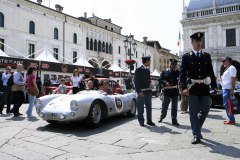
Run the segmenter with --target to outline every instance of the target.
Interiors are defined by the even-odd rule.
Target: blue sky
[[[55,4],[59,4],[64,7],[63,12],[76,17],[80,17],[83,16],[84,12],[87,12],[89,18],[93,13],[100,18],[106,19],[111,18],[113,23],[123,27],[122,34],[125,35],[133,34],[138,41],[142,41],[142,37],[147,36],[149,40],[156,40],[160,42],[161,46],[165,48],[170,49],[173,54],[179,52],[179,47],[177,46],[179,30],[181,27],[180,21],[182,17],[183,4],[183,0],[87,0],[83,1],[79,0],[43,0],[43,5],[48,6],[50,5],[51,8],[55,8]],[[185,0],[187,5],[190,0]],[[36,2],[38,0],[31,0]]]

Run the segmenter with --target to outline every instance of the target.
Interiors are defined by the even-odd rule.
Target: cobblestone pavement
[[[37,117],[32,119],[27,119],[25,114],[21,117],[14,117],[11,115],[1,115],[0,120],[0,160],[19,160],[58,159],[62,160],[66,159],[97,160],[139,160],[143,159],[154,160],[162,160],[167,159],[180,160],[207,159],[211,160],[216,159],[240,159],[240,124],[234,125],[224,125],[223,121],[226,117],[225,110],[219,109],[211,109],[208,117],[203,127],[203,143],[196,145],[191,145],[192,136],[188,114],[181,114],[178,111],[178,120],[181,126],[175,127],[171,125],[170,111],[168,111],[168,116],[161,124],[157,123],[160,113],[161,101],[157,98],[153,98],[153,120],[157,125],[153,127],[149,126],[144,127],[140,127],[136,118],[128,118],[121,116],[105,120],[102,126],[96,129],[88,129],[82,124],[64,124],[53,126],[42,120]],[[21,112],[25,113],[27,106],[26,104],[21,107]],[[236,120],[240,123],[240,116],[236,116]],[[33,114],[36,116],[35,109]]]

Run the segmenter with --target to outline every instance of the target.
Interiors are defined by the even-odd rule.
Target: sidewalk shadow
[[[0,117],[9,117],[13,115],[14,114],[4,114],[0,115]]]
[[[14,117],[8,118],[6,120],[18,121],[22,121],[26,118],[25,117],[17,116],[19,117],[12,116]]]
[[[146,125],[145,127],[151,131],[151,132],[162,133],[162,134],[165,133],[178,134],[182,134],[182,133],[174,131],[173,129],[168,128],[164,126],[150,126]]]
[[[238,158],[239,160],[240,154],[240,149],[233,146],[229,146],[215,141],[208,139],[203,139],[207,142],[203,142],[204,145],[211,148],[212,150],[209,152],[221,154],[226,156],[234,158]]]
[[[208,115],[207,119],[208,118],[220,120],[225,120],[225,118],[224,118],[220,115],[216,115],[208,114]]]
[[[221,111],[225,108],[221,108],[221,110],[220,110],[216,108],[210,108],[210,112],[223,112]]]
[[[116,127],[121,125],[125,123],[127,123],[136,119],[136,117],[126,118],[126,116],[122,115],[120,115],[118,116],[103,120],[102,124],[100,127],[96,128],[90,128],[86,126],[85,121],[69,123],[59,123],[49,124],[42,126],[38,127],[37,130],[40,131],[55,133],[69,134],[74,135],[78,137],[87,137],[91,135],[95,135],[109,130]]]

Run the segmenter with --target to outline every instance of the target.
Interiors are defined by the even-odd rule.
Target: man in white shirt
[[[221,77],[221,82],[223,93],[223,104],[226,110],[227,115],[229,119],[224,121],[224,124],[230,124],[235,125],[235,119],[234,115],[229,113],[228,105],[228,101],[230,98],[230,96],[234,96],[235,83],[236,79],[237,70],[236,69],[232,64],[232,58],[228,57],[227,57],[222,60],[224,67],[226,67],[226,68],[222,76]]]

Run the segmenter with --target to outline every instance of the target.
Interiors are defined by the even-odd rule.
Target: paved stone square
[[[224,125],[223,121],[226,117],[224,109],[211,109],[208,117],[203,127],[203,143],[196,145],[191,145],[192,136],[189,118],[189,114],[181,114],[178,111],[178,120],[181,126],[175,127],[171,125],[171,113],[169,109],[167,117],[162,123],[157,123],[160,113],[161,101],[157,98],[153,98],[153,120],[157,125],[153,127],[150,126],[140,127],[136,117],[132,118],[128,118],[121,116],[105,120],[102,126],[96,129],[88,129],[82,124],[62,124],[54,126],[49,124],[37,117],[32,119],[27,119],[25,115],[21,117],[13,117],[13,115],[1,115],[0,120],[0,160],[41,160],[45,159],[62,160],[75,160],[79,159],[84,160],[145,160],[162,160],[166,159],[171,160],[189,160],[198,159],[211,160],[215,159],[219,160],[234,159],[240,159],[240,124],[234,125]],[[28,104],[24,104],[21,108],[21,113],[25,113]],[[236,116],[237,122],[240,122],[240,115]],[[33,115],[37,116],[35,110]]]

